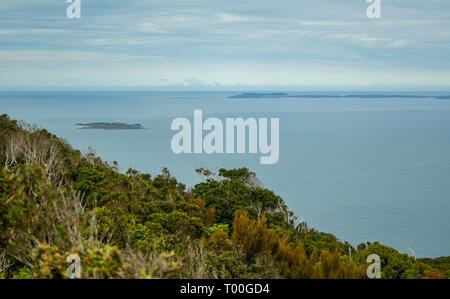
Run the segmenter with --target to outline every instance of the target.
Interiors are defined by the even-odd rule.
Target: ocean
[[[0,92],[0,113],[6,113],[12,118],[39,126],[68,141],[72,146],[85,152],[90,148],[105,160],[118,162],[122,171],[132,168],[155,175],[165,167],[180,181],[191,187],[202,180],[194,171],[201,167],[209,169],[246,167],[255,172],[264,185],[282,197],[300,221],[306,221],[309,226],[334,235],[355,245],[366,241],[377,241],[407,254],[408,246],[414,249],[418,257],[450,256],[450,100],[406,98],[396,99],[337,98],[323,99],[228,99],[239,92],[40,92]],[[186,117],[192,120],[194,109],[203,109],[203,118],[216,117],[223,120],[227,117],[280,118],[280,156],[277,165],[260,165],[260,154],[174,154],[171,149],[171,139],[176,132],[170,130],[171,121],[178,117]],[[75,124],[101,121],[112,122],[118,119],[121,123],[141,123],[146,129],[117,131],[79,129]]]

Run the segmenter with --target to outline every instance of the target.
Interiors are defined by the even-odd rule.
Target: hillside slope
[[[308,227],[306,223],[299,223],[280,197],[262,186],[255,174],[245,168],[228,170],[222,168],[216,173],[202,169],[196,170],[205,180],[191,189],[179,182],[165,169],[156,177],[130,169],[123,174],[118,171],[117,163],[108,164],[91,153],[83,155],[68,144],[45,130],[21,125],[2,114],[0,123],[0,278],[66,278],[68,264],[65,259],[71,254],[80,255],[83,278],[366,278],[366,256],[375,253],[382,258],[382,278],[450,278],[448,259],[431,259],[417,260],[378,243],[361,244],[355,248],[330,234],[322,233]]]

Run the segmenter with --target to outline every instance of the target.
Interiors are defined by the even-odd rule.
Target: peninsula
[[[345,95],[339,94],[304,94],[292,95],[285,93],[242,93],[238,95],[229,96],[229,98],[235,99],[246,98],[244,99],[267,98],[309,98],[307,99],[315,98],[322,99],[335,98],[341,99],[348,98],[354,98],[377,99],[394,99],[392,98],[402,99],[450,99],[450,95],[417,95],[395,94],[349,94]]]

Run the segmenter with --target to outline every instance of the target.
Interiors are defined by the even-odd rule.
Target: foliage
[[[449,258],[416,260],[391,248],[376,243],[355,248],[332,235],[309,228],[306,223],[299,223],[280,197],[262,185],[254,173],[245,168],[213,171],[202,169],[196,170],[205,179],[190,189],[175,179],[166,168],[156,177],[130,169],[124,173],[119,172],[117,163],[104,162],[92,152],[85,154],[71,148],[67,143],[44,130],[19,124],[5,115],[0,115],[0,278],[36,278],[67,279],[68,256],[75,253],[81,258],[82,278],[334,278],[341,279],[366,277],[366,257],[375,252],[382,259],[382,278],[449,278]]]

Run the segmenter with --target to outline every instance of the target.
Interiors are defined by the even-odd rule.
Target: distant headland
[[[242,93],[238,95],[231,96],[228,98],[278,98],[293,97],[286,93]]]
[[[95,122],[91,123],[78,123],[74,125],[79,126],[80,126],[80,129],[93,129],[112,130],[129,130],[144,129],[144,127],[140,124],[130,124],[115,122]]]
[[[242,93],[238,95],[229,96],[229,98],[238,99],[244,98],[248,99],[265,98],[320,98],[354,98],[377,99],[399,98],[410,99],[421,99],[425,98],[430,99],[450,99],[450,95],[442,95],[438,96],[430,95],[416,95],[394,94],[350,94],[346,95],[328,94],[309,94],[291,95],[287,93],[282,93],[278,92],[276,93]]]

